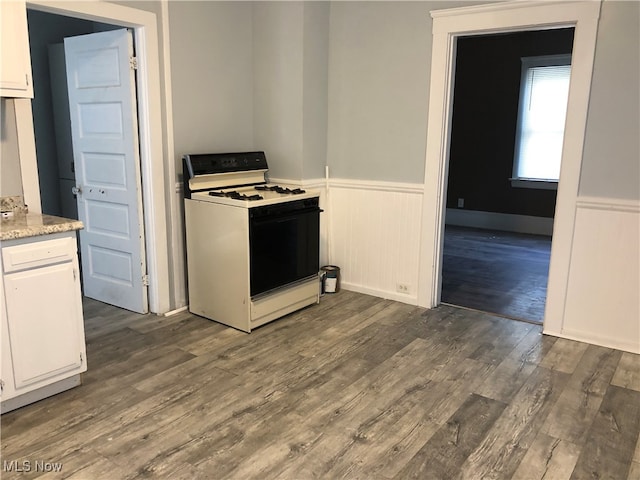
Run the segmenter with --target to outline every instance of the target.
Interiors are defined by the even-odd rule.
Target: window
[[[571,55],[555,55],[522,58],[522,72],[512,185],[521,187],[538,188],[556,188],[559,177],[569,88]]]

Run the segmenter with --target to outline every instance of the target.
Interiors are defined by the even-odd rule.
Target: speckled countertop
[[[15,213],[13,217],[0,219],[0,241],[4,241],[9,240],[77,230],[84,228],[81,221],[43,214],[31,213]]]
[[[23,196],[2,196],[0,199],[0,206],[3,216],[0,220],[0,241],[32,237],[56,233],[78,230],[84,228],[81,221],[49,215],[36,213],[29,213],[27,205],[25,205]],[[12,216],[4,218],[5,213]]]

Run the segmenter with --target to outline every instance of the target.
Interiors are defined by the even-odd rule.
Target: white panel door
[[[146,313],[148,308],[143,226],[140,167],[134,73],[132,66],[133,46],[131,32],[123,29],[67,38],[64,41],[77,192],[78,215],[85,227],[80,232],[81,257],[84,293],[88,297],[137,312]]]

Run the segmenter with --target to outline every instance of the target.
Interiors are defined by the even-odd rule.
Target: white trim
[[[614,198],[594,197],[580,196],[577,200],[576,204],[577,208],[604,210],[616,211],[632,213],[640,213],[640,201],[636,200],[618,199]]]
[[[424,186],[421,184],[379,181],[351,179],[341,179],[337,178],[325,179],[295,180],[279,178],[270,178],[269,182],[286,185],[294,185],[309,188],[332,188],[390,192],[424,194]]]
[[[188,305],[181,307],[164,313],[163,316],[167,317],[171,316],[184,312],[188,310]]]
[[[329,180],[329,188],[351,189],[362,190],[394,192],[422,194],[424,193],[424,186],[421,184],[379,181],[347,179],[340,179],[334,178]]]
[[[322,178],[317,178],[319,179],[314,179],[302,180],[299,185],[303,188],[312,189],[321,189],[326,190],[327,184],[326,180]]]
[[[174,305],[184,305],[188,303],[186,296],[187,289],[186,284],[186,267],[184,253],[184,240],[183,229],[179,228],[181,224],[183,194],[182,190],[183,186],[181,182],[177,182],[180,187],[172,189],[172,185],[178,178],[176,170],[173,117],[172,95],[167,93],[165,97],[165,113],[164,122],[166,134],[165,139],[166,143],[167,161],[166,167],[167,171],[166,180],[167,184],[168,200],[171,221],[168,227],[172,246],[169,258],[169,270],[172,274],[172,280],[173,293],[171,297],[174,301]],[[169,10],[168,0],[160,0],[161,17],[163,64],[162,78],[163,78],[165,92],[172,92],[171,73],[169,26]]]
[[[451,113],[456,40],[457,36],[575,26],[570,94],[565,131],[563,154],[554,225],[548,291],[544,321],[545,329],[561,331],[567,292],[580,173],[600,7],[600,1],[556,2],[518,1],[433,12],[433,39],[425,173],[425,191],[423,205],[422,234],[418,290],[419,305],[431,308],[440,304],[444,215],[451,121]]]
[[[137,86],[142,178],[146,245],[147,267],[149,278],[149,310],[154,313],[162,313],[169,310],[169,261],[165,198],[165,166],[163,150],[163,138],[162,128],[160,76],[158,38],[156,15],[150,12],[105,2],[55,2],[44,0],[32,0],[27,2],[27,8],[57,14],[133,28],[138,64]],[[23,183],[35,182],[33,178],[23,178]]]
[[[474,14],[487,14],[492,15],[497,9],[505,11],[505,12],[512,9],[527,8],[538,6],[546,6],[549,4],[549,0],[539,0],[523,1],[518,0],[514,1],[507,1],[501,4],[494,3],[488,4],[473,5],[464,7],[456,7],[431,11],[430,14],[432,18],[447,18],[459,16],[464,16]],[[434,33],[435,31],[435,24],[434,26]]]
[[[324,178],[301,180],[295,180],[283,178],[273,178],[269,177],[268,180],[269,183],[281,185],[286,186],[293,186],[302,188],[315,189],[324,189],[326,186],[326,182]]]
[[[18,149],[20,161],[20,167],[22,179],[22,186],[24,201],[31,213],[41,213],[41,203],[34,129],[31,98],[14,98],[14,109]]]
[[[542,332],[546,335],[550,335],[566,339],[605,347],[624,351],[636,354],[640,354],[640,349],[637,342],[622,340],[620,338],[605,336],[607,335],[585,335],[585,333],[580,331],[565,330],[562,332],[552,331],[545,328]]]
[[[376,289],[341,281],[340,287],[345,290],[375,296],[380,298],[392,300],[412,305],[417,305],[417,296],[414,294],[403,294],[391,291]]]
[[[596,7],[599,13],[601,0],[576,0],[560,1],[538,0],[513,0],[509,1],[472,6],[435,10],[429,13],[434,21],[432,30],[434,35],[451,33],[469,35],[481,35],[514,31],[523,31],[540,29],[540,27],[549,28],[564,28],[572,25],[590,8]],[[590,4],[582,11],[578,12],[585,4]]]
[[[446,213],[446,224],[460,226],[531,234],[551,236],[553,232],[553,218],[480,211],[447,208]]]

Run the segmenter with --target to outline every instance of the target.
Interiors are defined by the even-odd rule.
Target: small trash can
[[[329,293],[337,293],[340,288],[340,268],[336,266],[330,265],[321,267],[322,290],[322,294]]]

